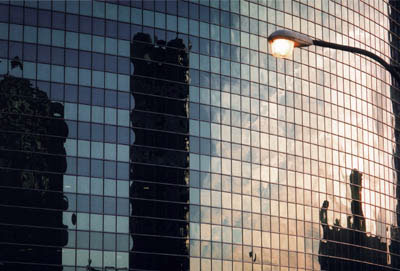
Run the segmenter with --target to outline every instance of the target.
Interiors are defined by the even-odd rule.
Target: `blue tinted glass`
[[[177,1],[166,1],[167,5],[167,13],[176,15],[177,13]]]
[[[70,85],[66,85],[65,88],[65,100],[69,102],[77,102],[78,98],[78,90],[77,86]]]
[[[103,160],[91,159],[91,176],[94,177],[103,177]]]
[[[91,89],[87,87],[79,87],[79,103],[90,104],[91,96]]]
[[[69,130],[68,135],[69,138],[77,138],[77,123],[74,121],[66,121]],[[66,87],[67,89],[67,86]]]
[[[10,33],[9,31],[10,40],[18,41],[22,41],[23,39],[23,27],[21,25],[17,25],[11,24],[10,27]]]
[[[37,10],[29,8],[25,8],[25,19],[24,17],[25,22],[23,22],[27,25],[37,26]],[[1,11],[1,7],[0,9]]]
[[[35,62],[36,60],[36,52],[37,48],[36,44],[31,44],[25,43],[24,46],[23,50],[24,50],[23,54],[24,56],[24,60],[27,60]],[[6,41],[0,41],[0,57],[5,57],[7,56],[7,52],[8,46]]]
[[[210,86],[210,73],[206,72],[200,72],[200,86],[203,87],[209,88]]]
[[[38,25],[42,27],[51,27],[51,12],[49,11],[43,10],[39,10],[38,17]]]
[[[118,29],[117,28],[117,23],[112,21],[107,21],[106,24],[106,34],[108,37],[117,38]]]
[[[129,199],[122,198],[118,198],[117,201],[117,215],[123,215],[128,216],[130,214],[129,209]]]
[[[9,58],[11,58],[11,59],[17,56],[20,58],[22,57],[22,43],[10,42],[9,50]],[[49,62],[49,61],[50,60],[46,61]]]
[[[239,15],[238,15],[231,13],[231,27],[235,29],[240,29],[240,19]]]
[[[210,53],[210,45],[209,40],[200,38],[200,53],[207,55],[211,54]]]
[[[117,72],[117,57],[115,56],[106,55],[105,60],[105,70],[111,72]]]
[[[130,25],[126,23],[123,23],[119,22],[118,25],[118,37],[119,39],[123,39],[130,40],[131,36],[130,33]]]
[[[7,5],[1,5],[0,3],[0,21],[3,22],[8,22],[9,20],[9,6]]]
[[[105,35],[105,20],[103,19],[97,18],[93,18],[93,25],[96,27],[93,27],[93,34],[103,36]]]
[[[52,56],[52,63],[62,65],[64,65],[64,49],[60,48],[52,47],[51,54],[52,52],[51,58]]]
[[[103,125],[99,124],[91,124],[91,139],[95,141],[103,141],[104,139],[104,135],[103,137],[104,131],[103,133],[104,128]]]
[[[205,22],[209,22],[210,20],[210,12],[209,7],[203,6],[201,4],[200,9],[200,20]]]
[[[210,13],[211,23],[214,24],[219,25],[220,23],[220,17],[219,10],[212,8],[210,9]]]
[[[216,41],[211,41],[211,56],[218,57],[220,57],[220,43]]]
[[[191,137],[190,140],[190,151],[193,152],[198,153],[200,151],[200,147],[199,138],[195,137]]]
[[[215,89],[219,90],[220,88],[220,75],[216,74],[211,74],[211,88],[214,89]]]
[[[249,50],[245,48],[241,48],[241,62],[244,63],[248,64],[250,59],[249,58]]]
[[[111,107],[116,107],[117,105],[117,92],[108,90],[106,90],[105,93],[105,105]]]
[[[130,239],[128,235],[118,234],[117,235],[117,251],[128,251],[129,249],[129,241]],[[119,210],[120,203],[116,203],[118,204],[117,210]],[[128,208],[128,212],[129,214],[129,210]]]
[[[23,9],[24,8],[20,7],[11,6],[10,9],[11,9],[10,12],[12,15],[10,18],[10,22],[13,23],[22,24],[23,22]],[[3,8],[7,10],[8,12],[8,7],[1,6],[0,8]],[[6,14],[5,11],[4,13]]]
[[[222,43],[221,44],[221,57],[225,59],[230,59],[231,52],[230,51],[230,45]]]
[[[199,15],[199,6],[198,4],[190,3],[189,6],[189,18],[194,19],[198,19]]]
[[[105,161],[104,163],[105,168],[104,169],[105,173],[105,177],[108,178],[115,178],[116,176],[116,162],[112,161]]]
[[[70,49],[66,49],[66,55],[65,59],[66,63],[67,66],[76,67],[78,66],[78,51],[76,50]]]
[[[38,45],[38,60],[39,62],[50,63],[50,56],[51,48],[47,46]]]
[[[225,27],[229,27],[230,25],[230,16],[229,12],[222,11],[221,14],[221,25]]]
[[[205,139],[201,138],[200,141],[200,153],[202,154],[209,155],[210,153],[210,141],[209,139]]]
[[[118,57],[118,73],[128,74],[129,76],[130,72],[130,59],[128,58],[122,57]]]
[[[115,251],[115,234],[104,233],[104,249],[106,250]]]
[[[188,6],[189,6],[187,2],[181,1],[178,4],[178,16],[184,17],[188,17]]]
[[[79,51],[79,67],[90,69],[91,67],[91,53],[89,52],[83,51]]]
[[[79,27],[79,17],[76,15],[71,14],[67,14],[66,17],[66,29],[70,31],[78,31]]]
[[[87,195],[77,195],[77,210],[80,212],[89,212],[89,196]],[[78,162],[83,162],[81,161],[79,161],[80,159],[79,160],[78,158]]]
[[[130,133],[129,128],[125,127],[118,127],[118,143],[125,144],[130,144],[129,139]]]
[[[240,47],[235,46],[231,46],[231,58],[233,61],[240,62]]]
[[[191,85],[198,86],[199,84],[199,71],[197,70],[190,69],[190,79]]]
[[[121,180],[129,180],[130,176],[130,169],[129,171],[130,166],[129,163],[118,162],[117,165],[117,178]]]
[[[221,63],[221,74],[228,76],[230,76],[230,62],[228,61],[222,60]]]
[[[249,32],[249,18],[245,16],[241,16],[240,19],[241,25],[240,29],[243,31]]]
[[[105,126],[105,141],[107,142],[116,143],[117,139],[117,131],[116,126],[106,125]]]
[[[63,30],[65,29],[65,14],[57,12],[53,12],[53,20],[52,18],[53,27],[56,28]]]
[[[92,53],[92,58],[93,62],[92,64],[92,68],[96,70],[104,71],[104,54]]]
[[[200,115],[200,113],[199,104],[194,103],[190,103],[189,108],[190,118],[193,119],[191,118],[195,119],[199,119]]]
[[[84,176],[90,176],[90,159],[78,158],[78,174]]]
[[[232,78],[231,81],[231,92],[233,93],[240,94],[240,80],[238,79]]]
[[[125,109],[130,109],[130,104],[129,106],[130,100],[130,94],[126,93],[123,93],[119,92],[118,95],[118,108]]]
[[[103,211],[103,198],[98,196],[91,196],[90,200],[90,204],[91,212],[98,213],[102,213]]]
[[[143,23],[145,26],[154,27],[154,12],[146,10],[144,10],[143,13]]]
[[[52,85],[51,83],[51,98],[52,100],[63,101],[64,99],[64,85],[60,84],[53,83]]]
[[[89,140],[90,138],[90,125],[89,123],[79,122],[78,125],[78,138],[80,139]]]
[[[155,1],[155,10],[161,12],[165,12],[166,6],[164,1]]]
[[[171,31],[177,31],[177,17],[175,16],[167,15],[167,29]]]
[[[92,101],[93,105],[100,105],[100,106],[104,105],[104,90],[100,89],[93,89],[92,94]]]
[[[92,19],[89,17],[84,16],[80,16],[79,19],[80,23],[79,24],[80,32],[90,34],[92,33]],[[96,28],[99,26],[95,25],[94,28]]]
[[[200,120],[205,121],[210,121],[210,106],[206,105],[200,105]]]

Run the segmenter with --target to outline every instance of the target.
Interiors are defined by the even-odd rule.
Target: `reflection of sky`
[[[221,134],[215,137],[234,144],[222,144],[222,174],[256,176],[253,165],[242,162],[255,161],[246,145],[253,144],[252,131],[260,138],[255,148],[261,148],[259,160],[260,165],[260,212],[277,218],[276,223],[283,225],[291,219],[297,221],[296,230],[297,247],[292,250],[318,254],[320,231],[319,211],[324,200],[329,200],[328,221],[331,226],[337,218],[343,227],[347,227],[347,215],[351,214],[351,194],[349,177],[352,169],[358,169],[363,175],[362,199],[367,233],[386,237],[385,225],[395,224],[395,195],[392,156],[394,139],[389,85],[383,84],[380,80],[386,81],[387,74],[371,61],[359,56],[328,49],[320,49],[299,50],[300,55],[296,61],[278,60],[268,57],[268,71],[260,69],[260,82],[270,85],[260,92],[259,110],[260,134],[253,126],[253,116],[248,118],[239,111],[248,112],[248,98],[233,92],[240,87],[234,83],[232,87],[223,82],[221,95],[214,95],[214,106],[222,106],[220,118]],[[349,41],[349,37],[371,44],[364,31],[353,24],[350,31],[346,29],[336,28],[348,37],[321,29],[308,28],[297,30],[328,41],[358,46]],[[263,246],[286,249],[290,236],[282,227],[274,231],[264,230]],[[245,197],[232,196],[233,200],[232,208],[238,210],[248,208]],[[232,241],[238,243],[239,233],[245,243],[244,233],[236,230],[242,224],[235,224],[232,231]],[[201,169],[201,157],[190,156],[191,169]],[[192,126],[190,142],[202,132],[201,123]],[[326,9],[318,25],[330,26],[330,17]],[[200,107],[199,118],[209,119],[208,107]],[[272,253],[269,261],[279,264],[279,255]],[[388,43],[386,31],[380,31],[380,39]],[[209,96],[204,94],[204,103],[210,103]],[[191,197],[191,203],[197,204],[197,197]],[[190,102],[199,102],[199,98],[191,97]],[[251,133],[243,132],[243,128],[252,129]],[[206,164],[213,160],[202,158]],[[305,263],[303,259],[298,261],[299,266]],[[383,14],[387,16],[387,9],[382,9]],[[210,128],[212,138],[214,128]],[[231,129],[228,125],[237,126]],[[268,20],[274,20],[270,15]]]
[[[63,213],[63,224],[67,225],[69,230],[68,245],[62,249],[62,263],[66,265],[73,265],[84,266],[88,265],[88,260],[92,259],[92,266],[98,268],[105,266],[129,267],[129,244],[130,240],[129,229],[129,193],[129,182],[114,179],[96,178],[100,176],[77,177],[73,175],[64,174],[64,191],[69,201],[69,209]],[[108,88],[125,92],[129,91],[129,76],[121,74],[98,72],[85,69],[81,69],[51,65],[23,61],[24,70],[16,69],[11,70],[10,74],[29,79],[36,79],[47,80],[53,83],[70,83],[78,86],[92,87]],[[70,158],[81,158],[90,161],[92,169],[90,174],[98,175],[93,165],[101,159],[129,163],[129,138],[122,144],[112,143],[104,143],[101,139],[85,138],[79,134],[77,139],[74,134],[75,128],[69,126],[70,134],[65,143],[66,154],[69,160],[67,169],[76,168],[73,164],[76,160]],[[100,126],[112,126],[120,132],[127,132],[129,137],[129,116],[130,110],[111,107],[93,106],[81,103],[74,103],[64,102],[65,120],[76,123],[90,123]],[[97,198],[106,196],[119,198],[122,209],[126,210],[123,215],[109,215],[95,214],[93,200],[90,205],[93,210],[89,210],[89,198]],[[117,233],[121,250],[117,251],[115,245],[105,249],[109,251],[101,251],[102,247],[93,247],[89,250],[89,231],[101,244],[103,240],[102,231],[113,237],[108,241],[104,239],[106,243],[115,244]],[[11,66],[9,60],[0,58],[0,74],[5,74]],[[129,53],[130,41],[120,41],[125,49],[118,52],[122,57]],[[76,225],[72,224],[72,214],[78,216]],[[79,72],[81,78],[89,78],[88,81],[76,81]],[[86,175],[89,171],[89,167],[81,169],[78,161],[78,170],[84,170]],[[28,41],[41,44],[44,39]],[[54,89],[50,89],[48,95],[54,95]],[[117,48],[109,54],[117,54]],[[97,36],[85,35],[90,39]],[[91,77],[94,83],[89,82]],[[64,67],[66,76],[64,78]],[[72,78],[71,74],[76,76]],[[121,87],[117,87],[119,83]]]

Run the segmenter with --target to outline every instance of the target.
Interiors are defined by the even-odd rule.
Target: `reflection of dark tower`
[[[350,173],[350,184],[352,200],[351,205],[352,216],[348,216],[347,228],[340,227],[340,221],[336,220],[335,225],[329,226],[327,222],[327,208],[329,208],[329,201],[324,201],[320,211],[320,220],[323,231],[323,237],[320,242],[319,253],[319,261],[321,266],[321,270],[388,270],[391,263],[387,255],[387,243],[381,241],[380,237],[374,236],[367,236],[366,229],[365,218],[363,214],[361,190],[362,186],[362,173],[355,169]]]
[[[64,110],[62,104],[51,102],[44,91],[32,88],[28,80],[6,75],[0,82],[0,225],[0,270],[9,271],[31,270],[38,271],[62,270],[62,247],[66,245],[68,237],[66,227],[62,222],[63,211],[67,209],[67,204],[63,194],[63,174],[66,169],[66,161],[64,143],[68,133],[68,128],[63,118]]]
[[[393,160],[395,168],[392,170],[397,172],[395,176],[396,188],[396,194],[397,202],[396,206],[397,220],[397,225],[391,228],[391,233],[392,239],[390,249],[391,253],[400,255],[400,179],[400,173],[399,175],[400,167],[400,99],[399,82],[392,77],[391,95],[394,117],[394,134],[395,144]],[[391,51],[391,64],[395,65],[399,65],[400,59],[400,30],[399,26],[400,20],[400,2],[395,0],[389,0],[390,10],[390,32],[392,33],[389,38],[391,45],[390,47]],[[400,256],[396,256],[392,255],[392,263],[393,267],[400,268]]]
[[[133,244],[130,262],[130,268],[144,270],[172,270],[177,271],[189,269],[188,252],[187,246],[188,228],[187,218],[188,214],[188,121],[187,102],[188,92],[188,55],[183,41],[177,38],[168,42],[159,41],[155,47],[151,42],[151,38],[148,34],[138,33],[134,36],[131,48],[131,55],[134,68],[134,73],[131,79],[131,92],[135,101],[135,107],[131,115],[131,120],[136,139],[131,149],[131,177],[132,183],[130,192],[132,211],[130,226]]]
[[[351,205],[351,210],[352,214],[351,219],[351,225],[348,225],[348,227],[359,231],[365,232],[366,230],[365,220],[362,208],[362,196],[361,192],[362,184],[362,173],[355,169],[351,172],[350,176],[351,198],[352,198]]]

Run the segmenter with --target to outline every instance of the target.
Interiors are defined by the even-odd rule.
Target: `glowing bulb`
[[[294,41],[293,41],[286,39],[279,38],[272,40],[271,45],[271,47],[272,55],[278,58],[287,58],[291,56],[295,45]]]

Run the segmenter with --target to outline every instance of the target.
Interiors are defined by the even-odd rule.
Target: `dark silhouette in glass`
[[[362,207],[362,173],[355,169],[350,173],[350,184],[352,201],[351,202],[351,209],[352,215],[347,217],[347,227],[342,227],[338,218],[333,225],[329,226],[327,218],[327,213],[329,206],[329,202],[325,199],[320,210],[320,221],[323,232],[323,236],[319,248],[319,261],[321,266],[321,270],[391,270],[392,262],[389,254],[390,246],[389,241],[381,237],[367,235],[366,230],[365,218]]]
[[[188,183],[189,175],[188,130],[189,124],[187,107],[187,101],[189,92],[188,61],[188,51],[182,39],[178,38],[167,41],[159,40],[153,45],[150,35],[140,32],[134,35],[131,47],[131,55],[134,71],[131,77],[131,92],[135,102],[135,106],[131,114],[131,121],[135,137],[135,141],[131,148],[130,158],[131,162],[131,179],[132,183],[130,192],[132,213],[130,228],[133,244],[130,260],[130,268],[137,270],[189,270],[188,243],[188,228],[189,192]]]
[[[32,87],[30,81],[6,74],[0,82],[0,248],[0,270],[8,271],[33,270],[31,271],[62,270],[62,247],[66,245],[68,240],[67,226],[63,225],[63,211],[67,209],[68,203],[63,194],[63,175],[66,170],[66,155],[64,145],[68,132],[67,125],[64,120],[64,109],[61,103],[51,102],[44,91]],[[14,63],[12,68],[17,67],[22,68],[22,64]]]
[[[400,149],[400,86],[398,81],[392,76],[392,82],[390,96],[391,99],[394,117],[394,135],[395,143],[393,160],[394,164],[394,171],[396,186],[396,197],[397,201],[396,208],[396,225],[392,225],[391,230],[391,240],[390,251],[392,254],[392,266],[400,269],[400,227],[399,229],[400,221]],[[391,64],[397,66],[400,61],[400,54],[399,50],[400,46],[400,24],[399,26],[400,18],[400,2],[395,0],[389,0],[389,5],[391,6],[389,15],[390,20],[389,27],[390,27],[389,38],[390,42]],[[400,69],[398,69],[398,73],[400,73]]]

